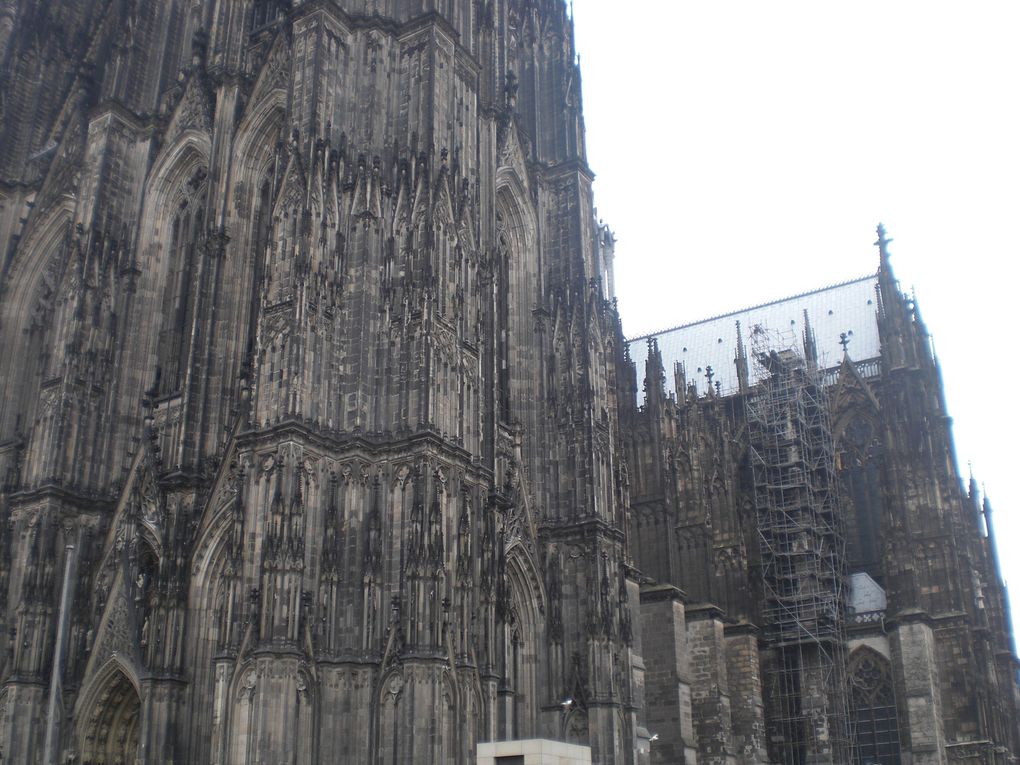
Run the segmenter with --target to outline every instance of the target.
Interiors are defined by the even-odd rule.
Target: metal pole
[[[50,682],[43,761],[44,765],[57,765],[57,757],[58,736],[57,711],[62,671],[62,663],[67,637],[67,626],[71,585],[71,572],[75,546],[69,543],[65,548],[65,565],[64,574]]]

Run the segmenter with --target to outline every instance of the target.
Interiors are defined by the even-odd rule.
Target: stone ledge
[[[686,604],[687,600],[687,596],[685,592],[679,588],[668,584],[657,584],[653,585],[642,585],[640,589],[640,601],[642,604],[646,603],[666,601],[670,600]]]

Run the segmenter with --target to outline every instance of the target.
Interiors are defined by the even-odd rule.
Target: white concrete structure
[[[478,743],[477,760],[478,765],[591,765],[592,761],[590,747],[544,739],[519,740]]]

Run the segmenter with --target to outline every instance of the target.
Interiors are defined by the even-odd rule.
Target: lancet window
[[[879,446],[875,430],[871,422],[863,417],[855,417],[846,427],[839,441],[836,458],[844,496],[848,501],[852,510],[848,515],[848,550],[851,566],[855,569],[869,571],[876,579],[881,580],[879,564],[881,556],[880,540],[881,536],[881,484],[879,466]]]
[[[185,185],[175,202],[169,225],[166,254],[169,264],[162,308],[162,321],[158,348],[157,389],[160,396],[173,395],[179,391],[184,381],[182,376],[187,369],[187,358],[190,351],[189,337],[195,299],[195,268],[204,238],[205,225],[204,210],[206,175],[204,168],[199,168]]]
[[[508,230],[505,216],[501,210],[496,216],[497,226],[497,339],[498,386],[499,394],[499,407],[500,419],[505,422],[509,422],[511,418],[510,389],[510,361],[509,349],[511,340],[510,283],[511,261],[513,257],[512,238]]]
[[[254,256],[252,277],[251,300],[249,308],[249,329],[246,352],[248,355],[254,353],[255,340],[257,327],[259,302],[262,290],[265,266],[270,246],[273,195],[272,178],[267,175],[260,188],[253,228],[253,250]]]
[[[890,664],[884,657],[869,649],[860,649],[853,654],[850,664],[851,706],[851,721],[854,740],[853,754],[855,765],[900,765],[901,761],[897,718]]]

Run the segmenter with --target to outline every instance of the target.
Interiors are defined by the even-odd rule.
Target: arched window
[[[158,395],[165,396],[179,392],[184,380],[190,346],[188,342],[194,309],[193,283],[198,254],[204,235],[204,212],[206,173],[205,168],[199,168],[184,186],[177,198],[170,222],[167,243],[167,256],[169,261],[168,278],[164,293],[158,351],[157,384]]]
[[[514,256],[511,235],[507,228],[507,221],[502,211],[497,211],[496,219],[497,233],[497,339],[497,349],[499,408],[500,421],[509,422],[511,418],[510,387],[510,348],[511,336],[510,286],[511,261]]]
[[[249,308],[249,326],[246,347],[246,354],[253,354],[255,350],[255,342],[257,331],[262,282],[270,244],[272,219],[273,185],[271,176],[267,173],[259,189],[258,201],[253,226],[253,250],[254,256],[251,289],[250,288],[251,300]]]
[[[881,559],[881,525],[882,511],[880,461],[880,447],[877,434],[871,420],[857,415],[847,424],[840,437],[837,446],[837,466],[841,484],[841,492],[848,501],[847,534],[849,562],[853,570],[866,570],[878,581],[882,582]]]
[[[901,761],[898,726],[890,662],[873,650],[863,648],[853,652],[850,662],[851,721],[854,744],[854,765],[900,765]]]
[[[495,240],[496,252],[493,270],[496,292],[496,320],[495,354],[499,400],[495,413],[503,423],[518,420],[527,428],[538,426],[530,419],[535,416],[530,400],[539,383],[539,360],[533,352],[534,308],[538,304],[540,287],[532,277],[537,266],[537,252],[533,211],[519,182],[512,177],[507,183],[499,186],[497,193]],[[575,334],[568,342],[580,343],[580,336]],[[576,358],[583,355],[575,349]]]

